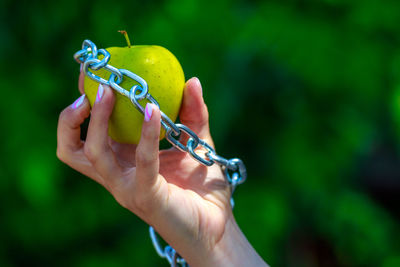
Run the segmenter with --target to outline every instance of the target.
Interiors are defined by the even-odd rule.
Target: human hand
[[[138,145],[121,144],[114,141],[108,136],[108,121],[114,105],[114,93],[107,85],[99,88],[97,100],[92,110],[86,141],[80,140],[80,126],[90,114],[90,107],[87,99],[83,96],[61,113],[58,128],[58,140],[57,155],[65,163],[99,183],[107,189],[123,207],[127,208],[156,229],[159,234],[186,259],[191,266],[221,266],[221,261],[225,263],[243,252],[248,260],[250,254],[258,263],[263,262],[251,247],[237,226],[232,215],[230,204],[230,189],[219,166],[215,165],[207,167],[193,160],[187,153],[183,153],[173,148],[159,152],[160,110],[153,104],[146,105],[146,113],[151,115],[146,117],[143,123],[141,139]],[[181,122],[190,128],[202,139],[214,147],[209,130],[207,109],[202,97],[202,89],[198,78],[192,78],[185,86],[180,118]],[[80,75],[79,89],[83,93],[83,73]],[[236,260],[229,266],[244,266]],[[242,248],[238,253],[236,248]],[[186,142],[182,136],[182,143]],[[247,267],[250,261],[246,260]]]

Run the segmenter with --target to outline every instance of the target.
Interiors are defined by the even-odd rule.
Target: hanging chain
[[[144,115],[144,108],[138,101],[145,99],[161,108],[158,103],[149,92],[148,84],[143,78],[128,70],[120,69],[108,64],[111,57],[109,52],[104,49],[97,49],[96,45],[90,40],[85,40],[82,45],[82,49],[74,54],[74,58],[78,63],[83,64],[83,71],[89,78],[95,81],[109,86],[121,94],[129,98],[133,105]],[[227,159],[217,155],[215,151],[210,145],[200,138],[189,128],[182,124],[175,124],[160,108],[161,118],[161,125],[166,131],[165,137],[174,147],[183,152],[187,152],[193,159],[206,166],[210,166],[216,163],[221,166],[233,193],[237,185],[241,184],[247,179],[247,173],[244,163],[238,158]],[[187,263],[169,244],[163,250],[158,239],[154,229],[151,226],[149,229],[152,242],[159,256],[168,260],[172,267],[178,266],[187,267]],[[135,81],[139,84],[131,87],[129,91],[121,87],[120,85],[125,77]],[[91,70],[97,71],[102,68],[110,72],[109,80],[107,80],[94,74]],[[179,139],[184,133],[189,137],[186,145],[181,143]],[[204,156],[195,151],[202,148],[206,150]],[[231,206],[234,206],[233,198],[231,198]],[[97,57],[100,55],[104,56],[101,60]]]

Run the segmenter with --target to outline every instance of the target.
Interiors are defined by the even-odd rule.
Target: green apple
[[[156,100],[159,104],[161,109],[171,120],[175,121],[178,115],[182,100],[185,81],[184,73],[180,64],[176,57],[169,51],[161,46],[149,45],[142,45],[130,46],[124,47],[111,47],[106,49],[111,55],[109,64],[117,68],[129,70],[143,78],[148,84],[148,91]],[[129,99],[115,91],[116,99],[114,109],[109,121],[109,134],[112,139],[121,143],[137,144],[140,140],[141,130],[144,117],[136,108]],[[96,96],[99,84],[85,76],[84,89],[91,106],[93,106]],[[120,86],[129,91],[132,86],[138,83],[125,76]],[[93,72],[93,73],[107,80],[108,80],[111,73],[103,69]],[[144,108],[147,100],[138,101]],[[165,134],[163,130],[160,138],[164,137]]]

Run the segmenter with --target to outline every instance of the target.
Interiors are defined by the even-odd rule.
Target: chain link
[[[78,63],[83,64],[83,71],[89,78],[95,81],[109,86],[121,94],[129,98],[138,111],[144,114],[144,108],[138,101],[146,100],[160,107],[158,103],[149,92],[147,82],[142,78],[136,74],[128,70],[120,69],[108,64],[111,57],[110,53],[104,49],[97,49],[96,45],[90,40],[83,40],[82,49],[74,53],[74,58]],[[215,163],[221,166],[224,171],[226,179],[230,185],[232,195],[237,185],[245,181],[247,177],[247,173],[244,163],[238,158],[227,159],[217,155],[215,149],[211,147],[208,143],[201,139],[189,128],[182,124],[175,124],[160,108],[161,116],[161,124],[166,132],[165,137],[174,147],[183,152],[187,152],[193,159],[206,166],[211,166]],[[152,242],[159,256],[168,260],[172,267],[178,266],[187,267],[187,263],[169,244],[163,250],[161,246],[154,229],[151,226],[149,229]],[[133,85],[128,91],[120,86],[125,77],[133,80],[139,85]],[[94,74],[91,70],[95,71],[104,69],[110,72],[110,76],[107,80]],[[180,141],[183,134],[189,137],[185,145]],[[205,150],[204,156],[198,153],[200,150]],[[231,198],[231,205],[233,209],[234,203],[233,198]],[[98,59],[100,54],[103,59]]]

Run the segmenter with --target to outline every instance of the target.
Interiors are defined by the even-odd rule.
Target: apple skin
[[[146,45],[139,45],[128,47],[111,47],[106,49],[111,55],[109,64],[119,69],[126,69],[142,77],[148,84],[149,93],[154,97],[159,104],[162,111],[173,121],[175,121],[179,112],[182,100],[185,81],[184,73],[180,64],[176,57],[168,50],[160,46]],[[114,109],[109,121],[109,136],[114,140],[121,143],[138,144],[140,139],[142,125],[144,117],[131,102],[128,98],[114,91],[116,96]],[[85,75],[84,90],[92,108],[93,107],[99,84],[86,76]],[[132,86],[139,83],[125,76],[120,86],[129,91]],[[103,69],[91,72],[107,80],[108,80],[111,73]],[[144,107],[148,100],[140,100],[140,104]],[[161,131],[160,139],[164,138],[165,134],[164,130]]]

